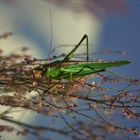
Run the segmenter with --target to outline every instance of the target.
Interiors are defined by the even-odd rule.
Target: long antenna
[[[50,25],[50,45],[48,55],[48,59],[50,56],[52,48],[53,34],[53,27],[52,29],[53,24],[52,13],[51,7],[50,0],[46,0],[48,1],[48,9],[49,13]]]

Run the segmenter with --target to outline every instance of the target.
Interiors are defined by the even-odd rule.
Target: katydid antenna
[[[48,59],[50,56],[52,48],[53,34],[53,30],[52,25],[53,25],[52,12],[51,7],[50,0],[47,0],[48,4],[49,17],[50,21],[50,42],[48,54]]]

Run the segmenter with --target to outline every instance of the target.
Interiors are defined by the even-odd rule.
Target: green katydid
[[[44,76],[48,76],[49,78],[58,80],[67,79],[73,79],[85,76],[96,73],[100,72],[105,71],[106,67],[107,68],[113,67],[120,66],[130,63],[130,61],[124,61],[126,60],[118,61],[112,61],[108,62],[104,61],[104,62],[93,61],[89,61],[88,52],[88,36],[85,34],[78,44],[75,47],[75,48],[66,55],[63,60],[59,61],[55,61],[51,63],[43,65],[40,69],[42,70]],[[78,47],[79,47],[84,40],[86,40],[87,52],[87,61],[72,61],[70,60],[73,56]]]

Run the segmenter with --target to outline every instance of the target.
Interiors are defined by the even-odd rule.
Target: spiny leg
[[[88,68],[92,70],[94,71],[90,74],[95,73],[101,72],[105,71],[105,69],[95,70],[95,68],[87,66],[85,66],[82,68],[77,72],[73,74],[73,76],[80,73],[83,69]],[[82,76],[82,75],[81,74],[81,76]]]
[[[71,52],[68,53],[63,60],[64,61],[69,61],[73,56],[75,52],[85,39],[86,39],[87,55],[87,61],[89,61],[89,46],[88,39],[88,35],[85,34],[80,41]]]
[[[128,81],[133,80],[131,79],[126,77],[121,75],[121,74],[118,73],[111,70],[105,70],[108,72],[112,74],[125,80]]]

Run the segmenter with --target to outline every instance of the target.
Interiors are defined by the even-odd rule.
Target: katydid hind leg
[[[89,49],[88,36],[89,35],[85,34],[80,41],[71,52],[68,53],[63,60],[66,61],[70,60],[73,56],[75,52],[85,39],[86,39],[87,55],[87,61],[89,61]]]
[[[77,72],[72,75],[75,76],[79,74],[80,74],[80,72],[86,68],[88,68],[92,70],[92,72],[84,75],[92,74],[100,72],[104,72],[106,70],[104,69],[96,70],[92,67],[86,66],[82,68]],[[82,74],[78,76],[84,76]]]

